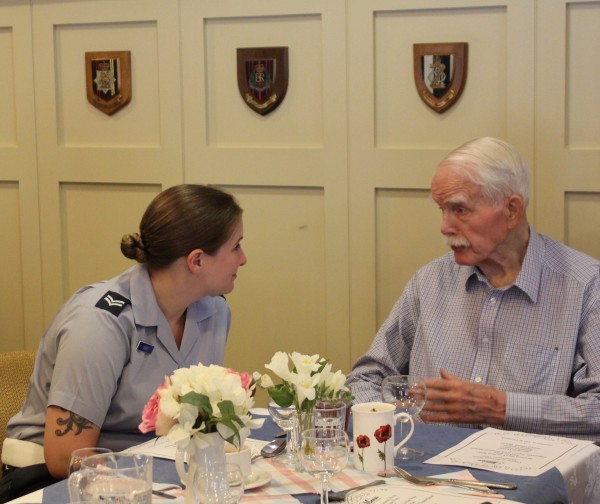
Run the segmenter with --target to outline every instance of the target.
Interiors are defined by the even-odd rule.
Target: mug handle
[[[400,418],[403,422],[407,419],[410,423],[410,430],[408,434],[398,444],[394,446],[394,453],[397,454],[398,450],[404,446],[408,442],[412,436],[414,431],[414,421],[410,415],[404,412],[402,412],[395,415],[394,418],[396,424]]]

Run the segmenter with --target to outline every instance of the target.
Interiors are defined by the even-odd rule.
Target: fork
[[[469,489],[469,490],[487,494],[495,494],[499,493],[482,485],[477,485],[477,482],[469,483],[471,482],[461,482],[459,483],[451,479],[438,479],[413,476],[405,470],[398,467],[394,467],[394,471],[397,475],[414,484],[423,486],[440,485],[447,485],[462,488]]]

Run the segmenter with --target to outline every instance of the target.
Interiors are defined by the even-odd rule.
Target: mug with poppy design
[[[399,449],[407,443],[414,431],[414,421],[408,414],[403,412],[395,414],[395,405],[381,402],[358,403],[352,406],[354,453],[354,466],[358,469],[370,473],[375,473],[393,468],[395,455]],[[401,418],[403,422],[409,421],[410,425],[410,431],[398,444],[394,446],[394,427]]]

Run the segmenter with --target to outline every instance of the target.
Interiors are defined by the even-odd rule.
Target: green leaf
[[[221,415],[220,423],[230,428],[234,433],[233,435],[225,439],[225,440],[238,446],[241,444],[241,438],[239,434],[239,430],[244,424],[242,420],[236,415],[233,403],[229,400],[224,400],[226,401],[219,402],[218,405]],[[233,441],[237,439],[237,444]]]
[[[207,423],[208,428],[208,432],[210,432],[214,422],[210,422],[213,412],[208,396],[194,392],[189,392],[181,397],[180,402],[183,403],[193,405],[198,411],[198,416],[193,427],[196,428],[200,427],[203,421]]]
[[[288,407],[292,405],[294,398],[294,396],[287,386],[282,383],[268,389],[268,393],[275,403],[282,407]]]

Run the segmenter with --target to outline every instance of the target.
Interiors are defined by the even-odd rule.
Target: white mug
[[[394,415],[396,405],[380,402],[359,403],[352,406],[354,454],[354,466],[358,469],[370,473],[388,470],[394,466],[394,459],[398,450],[407,443],[414,431],[414,422],[409,414],[402,412]],[[410,421],[410,431],[398,444],[394,445],[394,427],[399,419],[404,422]]]
[[[246,480],[251,475],[251,448],[247,445],[243,445],[239,449],[233,444],[226,442],[225,445],[225,458],[227,463],[237,464],[239,466],[243,476]]]

